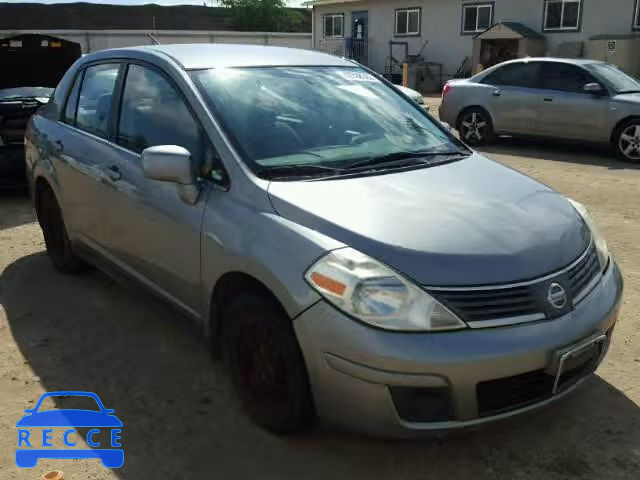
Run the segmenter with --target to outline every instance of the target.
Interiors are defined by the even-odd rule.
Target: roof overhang
[[[306,7],[311,6],[316,6],[336,4],[357,2],[363,0],[310,0],[302,3],[301,5]]]
[[[521,39],[525,38],[532,39],[545,39],[542,35],[526,26],[520,23],[512,22],[503,22],[495,24],[473,38],[484,40],[505,39]]]

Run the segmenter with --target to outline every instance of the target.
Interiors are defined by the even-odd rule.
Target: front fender
[[[202,245],[202,273],[204,304],[209,306],[211,297],[218,280],[226,273],[239,272],[253,277],[267,287],[280,302],[290,317],[294,318],[320,298],[304,279],[305,271],[327,251],[345,246],[341,243],[312,230],[282,218],[272,211],[261,211],[228,195],[217,195],[213,193],[208,203],[203,224]],[[207,317],[212,313],[207,310]]]

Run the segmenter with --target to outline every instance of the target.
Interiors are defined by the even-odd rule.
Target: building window
[[[545,0],[544,23],[544,31],[555,30],[577,30],[579,29],[582,0]]]
[[[491,26],[493,19],[493,3],[486,3],[484,4],[469,4],[463,5],[462,29],[463,33],[477,33],[485,31]]]
[[[395,10],[395,35],[420,35],[421,8],[409,8],[407,9],[399,9]]]
[[[634,21],[633,26],[634,30],[640,30],[640,0],[636,0],[635,10],[634,15]]]
[[[342,38],[344,35],[344,14],[328,14],[324,16],[324,37]]]

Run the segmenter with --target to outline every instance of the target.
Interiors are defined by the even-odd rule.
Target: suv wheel
[[[470,145],[474,146],[483,144],[490,140],[493,136],[493,130],[491,118],[487,112],[480,108],[471,108],[461,113],[458,120],[457,129],[460,135],[461,140]]]
[[[37,213],[39,223],[43,232],[47,252],[55,268],[64,273],[76,273],[83,270],[87,265],[74,254],[71,243],[66,230],[59,205],[53,193],[50,189],[46,188],[40,192]]]
[[[310,426],[314,416],[314,409],[305,364],[294,333],[291,320],[274,302],[262,295],[243,294],[233,298],[223,311],[222,336],[223,356],[229,370],[236,394],[254,422],[266,429],[276,433],[291,433],[301,431]]]
[[[614,139],[616,151],[623,160],[631,162],[640,162],[640,120],[636,119],[632,119],[620,126]]]

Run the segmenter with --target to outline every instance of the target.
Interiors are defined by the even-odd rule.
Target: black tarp
[[[6,88],[32,86],[49,87],[55,87],[69,67],[81,56],[81,48],[79,44],[51,36],[36,34],[24,34],[0,39],[0,89]]]

